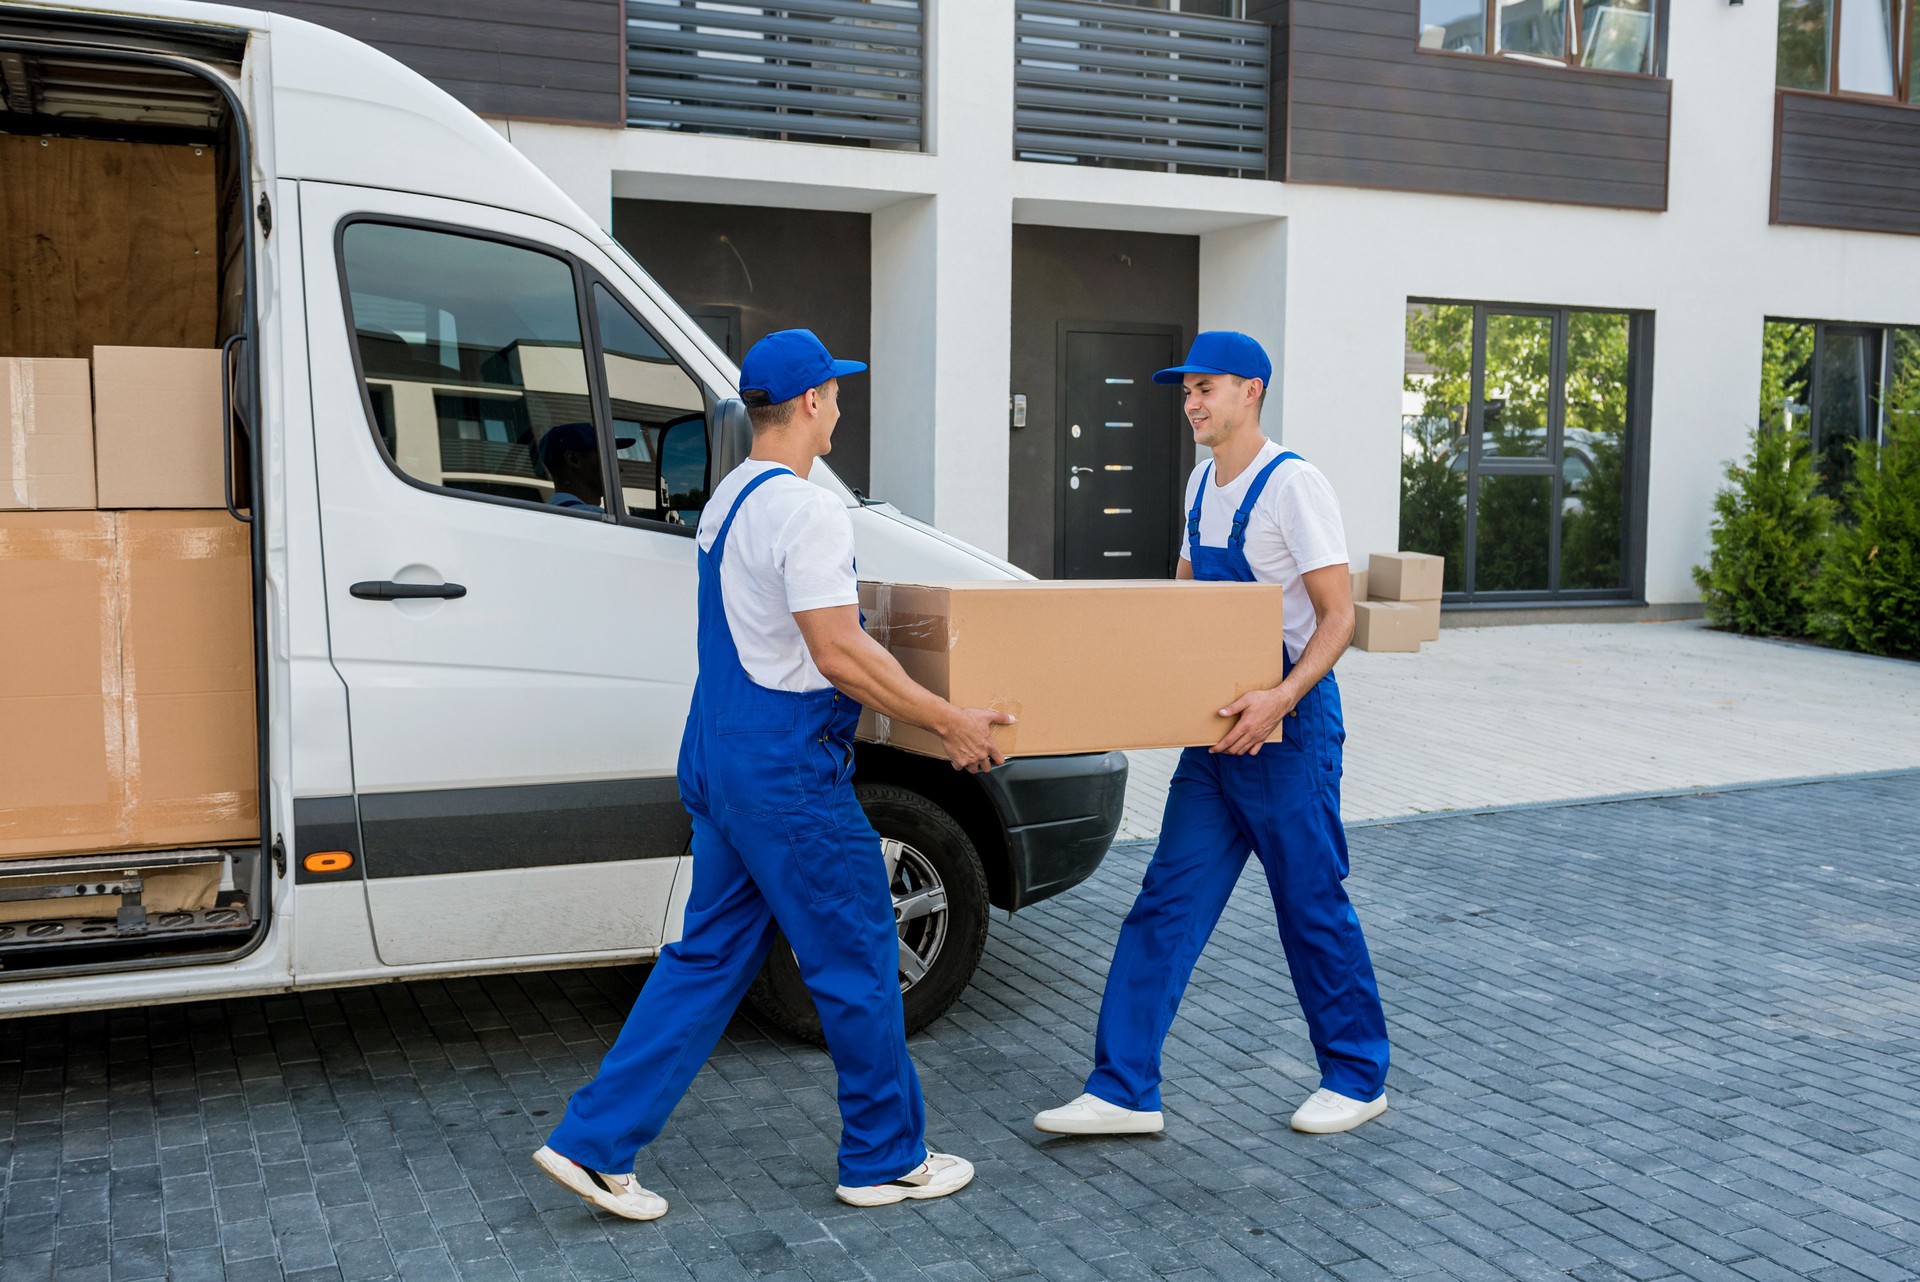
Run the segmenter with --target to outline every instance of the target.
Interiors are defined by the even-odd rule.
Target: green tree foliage
[[[1845,497],[1846,519],[1835,527],[1812,598],[1811,623],[1814,635],[1830,643],[1877,654],[1920,658],[1920,422],[1910,415],[1890,417],[1885,446],[1863,441],[1854,445],[1854,472]]]
[[[1815,342],[1814,327],[1806,323],[1767,321],[1763,328],[1762,369],[1758,426],[1771,430],[1789,426],[1789,405],[1794,415],[1805,415],[1810,397],[1811,365]],[[1804,430],[1805,420],[1800,417],[1797,425]]]
[[[1828,86],[1828,29],[1832,0],[1781,0],[1778,16],[1777,64],[1776,83],[1785,87],[1825,91]]]
[[[1725,473],[1730,484],[1715,495],[1710,562],[1693,570],[1711,625],[1742,633],[1768,635],[1803,635],[1807,630],[1809,605],[1823,541],[1831,525],[1833,504],[1816,493],[1816,479],[1805,439],[1792,432],[1762,429],[1755,430],[1747,463],[1729,463]]]

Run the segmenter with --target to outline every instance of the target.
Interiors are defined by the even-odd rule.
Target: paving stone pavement
[[[1201,963],[1168,1047],[1167,1134],[1127,1139],[1041,1138],[1029,1116],[1079,1090],[1105,961],[1149,850],[1124,845],[1086,887],[995,924],[981,975],[959,1007],[915,1041],[934,1141],[977,1160],[977,1183],[948,1201],[861,1211],[834,1202],[834,1081],[825,1055],[738,1019],[639,1172],[674,1204],[666,1219],[642,1226],[595,1216],[525,1160],[617,1030],[642,969],[579,970],[0,1022],[0,1281],[192,1279],[871,1279],[1515,1279],[1884,1282],[1920,1277],[1920,773],[1705,795],[1428,818],[1355,827],[1351,887],[1369,933],[1394,1036],[1391,1112],[1344,1137],[1295,1136],[1285,1119],[1315,1081],[1261,884],[1246,878]]]

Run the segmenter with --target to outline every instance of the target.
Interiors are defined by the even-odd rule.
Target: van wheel
[[[927,798],[898,786],[860,783],[854,790],[880,838],[888,867],[899,936],[900,980],[907,1033],[917,1033],[945,1013],[963,992],[976,970],[987,937],[988,891],[982,863],[972,842],[954,819]],[[747,1004],[767,1022],[803,1040],[824,1045],[820,1021],[785,937],[777,937],[767,962],[746,995]]]

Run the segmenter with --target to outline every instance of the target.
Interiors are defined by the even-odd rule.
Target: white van
[[[251,525],[261,827],[257,840],[209,850],[108,851],[0,861],[0,901],[41,903],[35,922],[0,924],[0,1014],[70,1010],[510,969],[632,962],[676,938],[689,885],[688,821],[678,802],[673,766],[695,672],[695,521],[705,493],[746,448],[734,366],[619,246],[490,126],[413,72],[362,44],[312,24],[240,9],[163,0],[117,0],[110,6],[0,2],[0,134],[149,140],[214,149],[220,225],[217,338],[227,351],[231,508]],[[892,867],[909,1026],[923,1027],[956,999],[980,958],[990,905],[1013,910],[1078,884],[1100,863],[1119,822],[1127,766],[1122,754],[1018,760],[985,776],[863,743],[856,780]],[[931,579],[1014,577],[1021,571],[849,490],[822,464],[810,479],[847,503],[865,576]],[[189,857],[221,860],[221,889],[211,909],[142,913],[140,875]],[[596,434],[599,493],[564,507],[537,443],[554,427],[576,422]],[[801,1034],[818,1030],[788,951],[778,948],[755,992],[762,1011]],[[62,919],[47,886],[67,895],[120,894],[115,919]],[[30,754],[33,743],[2,742],[0,755]]]

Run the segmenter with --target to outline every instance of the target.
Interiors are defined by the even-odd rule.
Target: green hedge
[[[1811,633],[1828,643],[1877,654],[1920,658],[1920,427],[1909,417],[1890,429],[1884,448],[1865,441],[1855,447],[1853,475],[1843,499],[1844,515],[1829,537],[1812,597]]]
[[[1762,428],[1754,433],[1747,463],[1729,463],[1725,473],[1730,484],[1716,495],[1710,561],[1693,570],[1711,625],[1745,634],[1805,635],[1810,599],[1824,541],[1831,527],[1832,501],[1815,494],[1817,479],[1805,440],[1796,433]]]

